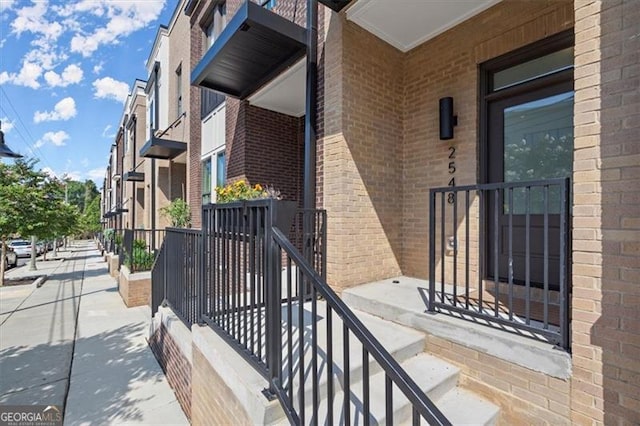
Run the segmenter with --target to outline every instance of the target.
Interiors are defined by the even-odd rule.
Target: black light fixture
[[[454,135],[454,128],[457,124],[457,116],[453,112],[453,97],[444,97],[439,100],[439,134],[440,140],[448,140],[453,139]]]
[[[4,135],[4,134],[1,129],[1,120],[0,123],[0,157],[18,158],[22,158],[23,156],[14,152],[5,144]]]

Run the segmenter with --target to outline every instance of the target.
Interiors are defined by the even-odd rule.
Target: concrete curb
[[[37,278],[34,283],[35,283],[36,288],[40,288],[46,281],[48,279],[49,275],[44,275]]]

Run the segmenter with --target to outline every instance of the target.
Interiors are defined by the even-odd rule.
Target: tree
[[[100,197],[94,197],[89,203],[85,205],[85,209],[80,219],[79,227],[82,233],[87,234],[93,234],[101,230],[100,217]]]
[[[46,174],[34,168],[37,161],[32,159],[20,159],[11,164],[0,164],[0,238],[1,242],[0,255],[0,287],[4,282],[4,259],[6,255],[6,240],[17,235],[25,236],[32,235],[32,230],[43,224],[43,205],[44,189],[50,177]]]
[[[76,206],[67,205],[64,201],[64,194],[65,186],[63,182],[35,168],[37,161],[32,159],[24,160],[20,159],[11,164],[0,164],[0,229],[1,251],[0,258],[4,260],[6,255],[6,240],[16,236],[33,236],[44,240],[71,233],[76,229],[79,215]],[[0,265],[0,286],[4,284],[4,261]]]

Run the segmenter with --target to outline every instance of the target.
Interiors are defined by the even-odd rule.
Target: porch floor
[[[563,350],[559,350],[542,336],[502,324],[497,324],[487,320],[461,314],[453,311],[445,313],[432,313],[427,310],[428,305],[429,281],[404,276],[400,276],[345,289],[342,293],[343,300],[353,309],[357,309],[459,344],[476,349],[512,363],[559,378],[568,378],[571,370],[570,355]],[[470,293],[469,301],[472,308],[477,310],[479,305],[475,300],[479,300],[478,294]],[[495,298],[488,292],[483,297],[484,308],[491,301],[495,307]],[[453,286],[444,286],[449,299],[453,299]],[[457,291],[458,301],[464,293],[464,289],[459,287]],[[502,307],[502,296],[497,306]],[[499,314],[504,317],[504,308]],[[551,308],[549,314],[551,319]]]

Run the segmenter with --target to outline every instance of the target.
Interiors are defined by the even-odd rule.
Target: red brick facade
[[[166,375],[169,383],[173,389],[180,404],[187,417],[191,420],[191,388],[192,366],[162,323],[149,340],[149,344],[155,356]]]

